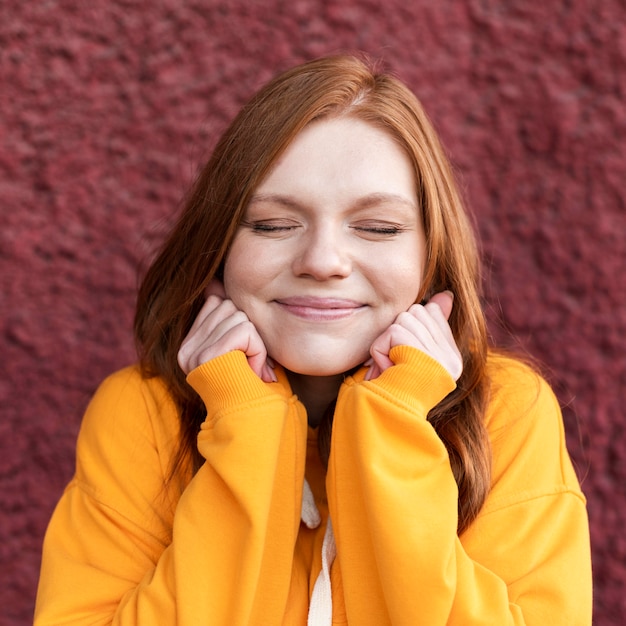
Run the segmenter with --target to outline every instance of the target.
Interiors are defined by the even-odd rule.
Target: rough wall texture
[[[621,0],[537,0],[436,2],[395,0],[231,0],[51,0],[32,2],[5,0],[0,5],[0,339],[2,354],[0,384],[0,624],[30,624],[43,533],[54,504],[72,473],[75,438],[85,404],[103,376],[134,359],[131,325],[138,264],[148,256],[194,173],[220,131],[252,91],[279,70],[307,58],[344,49],[363,50],[381,58],[417,92],[440,131],[460,175],[484,245],[490,318],[497,338],[510,343],[510,335],[545,363],[563,406],[569,444],[589,500],[595,568],[595,624],[622,624],[626,608],[626,439],[623,416],[626,397],[626,210],[624,198],[626,126],[625,98],[626,8]]]

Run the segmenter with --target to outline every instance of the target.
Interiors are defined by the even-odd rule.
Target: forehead
[[[355,193],[360,192],[364,194],[393,193],[415,197],[416,179],[413,165],[404,149],[391,134],[375,125],[353,117],[343,116],[314,121],[304,128],[287,147],[255,190],[255,194],[310,192],[314,190],[318,193]]]

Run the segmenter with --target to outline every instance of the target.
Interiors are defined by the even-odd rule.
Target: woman
[[[267,85],[243,109],[222,138],[195,185],[182,215],[140,288],[135,327],[141,365],[114,374],[99,389],[86,414],[77,446],[77,471],[54,513],[46,536],[35,624],[353,624],[358,625],[591,624],[591,586],[588,526],[584,499],[566,451],[559,407],[546,383],[527,366],[489,350],[479,298],[477,248],[443,151],[418,101],[400,82],[349,56],[319,59],[290,70]]]

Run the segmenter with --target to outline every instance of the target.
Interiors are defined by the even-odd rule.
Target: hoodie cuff
[[[214,414],[220,411],[252,401],[272,396],[281,389],[281,385],[277,383],[266,383],[259,378],[249,366],[245,354],[238,349],[219,356],[197,367],[190,372],[186,379],[188,383],[200,396],[204,402],[209,415]]]
[[[370,382],[374,385],[378,385],[389,394],[406,404],[426,414],[456,388],[456,382],[446,369],[437,361],[423,352],[413,347],[401,345],[392,348],[389,355],[394,365],[386,370],[377,378]]]

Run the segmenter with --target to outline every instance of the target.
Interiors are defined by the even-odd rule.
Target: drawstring
[[[307,626],[332,626],[332,601],[330,571],[333,562],[336,556],[336,545],[330,517],[328,517],[322,548],[322,568],[315,583],[309,608]],[[301,517],[307,528],[317,528],[321,522],[321,518],[308,483],[305,479],[303,488],[302,511]]]
[[[317,528],[321,522],[321,517],[315,502],[309,483],[305,478],[303,486],[303,495],[302,502],[301,519],[309,529]]]
[[[329,516],[322,546],[322,569],[316,581],[310,603],[307,626],[331,626],[332,622],[332,597],[331,590],[330,569],[336,555],[336,546],[331,521]]]

